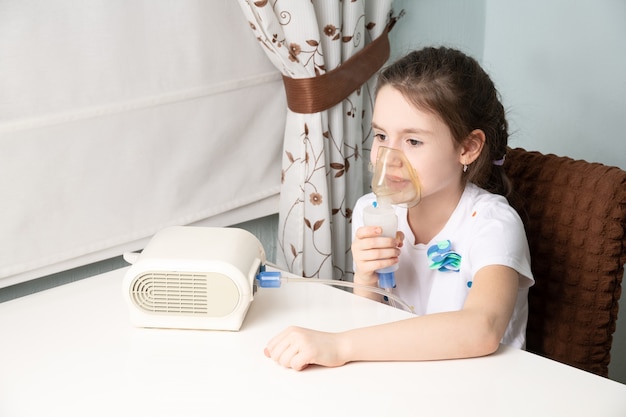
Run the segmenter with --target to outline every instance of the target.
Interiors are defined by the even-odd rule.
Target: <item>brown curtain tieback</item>
[[[385,29],[381,35],[338,67],[320,76],[308,78],[295,79],[282,75],[289,109],[296,113],[309,114],[329,109],[339,103],[364,84],[385,64],[390,54],[390,47],[388,34],[395,23],[395,18]]]

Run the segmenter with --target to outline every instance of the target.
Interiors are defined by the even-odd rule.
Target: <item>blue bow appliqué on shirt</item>
[[[443,272],[459,272],[460,269],[461,257],[458,253],[452,250],[452,246],[450,240],[444,240],[428,248],[427,255],[430,262],[429,267],[432,269],[436,269]]]

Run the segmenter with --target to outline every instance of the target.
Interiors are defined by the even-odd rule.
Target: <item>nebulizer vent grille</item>
[[[156,313],[172,314],[206,314],[208,306],[207,287],[206,277],[195,274],[149,273],[137,278],[133,283],[130,291],[134,303],[145,311]]]

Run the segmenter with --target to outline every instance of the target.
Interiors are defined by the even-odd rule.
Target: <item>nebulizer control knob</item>
[[[363,214],[364,226],[378,226],[382,228],[382,236],[395,238],[398,226],[398,219],[393,206],[411,207],[419,203],[421,196],[421,187],[415,170],[401,150],[381,146],[378,150],[372,183],[372,189],[376,197],[376,203],[371,206],[365,207]],[[379,287],[387,289],[395,288],[395,272],[398,267],[397,263],[392,266],[377,270],[379,281]]]

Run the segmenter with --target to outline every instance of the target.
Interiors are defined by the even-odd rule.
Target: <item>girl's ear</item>
[[[461,147],[460,162],[464,165],[469,165],[477,159],[481,152],[485,144],[486,138],[485,133],[479,129],[475,129],[467,136],[463,143]]]

